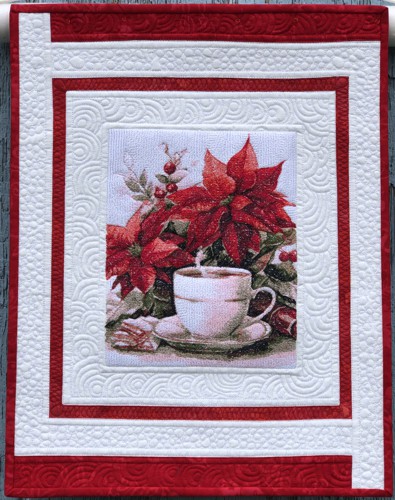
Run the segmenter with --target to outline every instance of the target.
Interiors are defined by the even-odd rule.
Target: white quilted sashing
[[[20,455],[121,455],[232,456],[353,455],[353,488],[383,488],[382,325],[381,282],[379,103],[379,42],[308,43],[297,47],[292,44],[271,44],[195,42],[123,42],[68,44],[51,44],[49,14],[20,14],[20,223],[18,340],[15,454]],[[350,173],[352,378],[353,420],[296,421],[278,422],[140,421],[48,419],[48,343],[46,339],[49,326],[52,162],[52,140],[51,77],[92,77],[99,76],[168,76],[293,77],[348,76],[350,84]],[[116,71],[106,69],[110,59],[115,63]],[[82,60],[84,71],[79,70]]]
[[[63,404],[145,404],[158,405],[249,406],[339,405],[339,349],[337,216],[335,134],[335,92],[237,93],[237,99],[232,93],[180,92],[73,92],[67,94],[66,222],[65,252],[64,347]],[[148,368],[134,367],[120,368],[104,366],[104,343],[105,305],[107,285],[105,277],[107,205],[106,192],[109,130],[121,127],[132,129],[187,129],[202,130],[289,131],[293,129],[297,132],[297,168],[298,298],[298,368],[285,370],[266,369],[210,368]],[[321,206],[321,211],[314,210],[314,205]],[[317,230],[322,237],[317,243]]]

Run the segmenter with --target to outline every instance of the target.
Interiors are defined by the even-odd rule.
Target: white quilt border
[[[336,168],[336,122],[335,92],[237,93],[237,101],[232,93],[180,92],[71,91],[67,95],[66,220],[65,235],[64,361],[63,402],[67,404],[127,404],[230,406],[286,406],[339,405],[339,330]],[[195,129],[235,128],[234,121],[243,130],[273,129],[287,131],[298,128],[298,165],[297,174],[298,196],[298,368],[289,370],[224,368],[150,369],[142,373],[140,367],[121,369],[100,366],[99,346],[103,346],[103,338],[106,288],[105,275],[106,196],[105,191],[107,164],[107,130],[121,126],[133,128],[152,127],[186,128],[192,119]],[[182,113],[173,113],[168,118],[166,111],[174,108],[177,101],[181,110],[188,110],[186,124]],[[86,216],[74,215],[81,210],[81,197],[89,208]],[[238,117],[228,107],[243,101]],[[304,299],[306,289],[317,298],[315,302]],[[86,113],[98,117],[94,123],[85,122]],[[311,210],[312,199],[323,208],[319,211]],[[321,241],[315,249],[317,229],[322,231]],[[89,178],[91,182],[81,183],[82,178]],[[94,333],[87,335],[87,326]],[[77,155],[74,150],[84,152]]]

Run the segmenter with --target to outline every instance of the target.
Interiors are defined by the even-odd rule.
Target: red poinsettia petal
[[[221,233],[219,229],[216,232],[212,233],[208,236],[207,235],[203,243],[195,248],[196,249],[201,247],[202,248],[206,248],[208,247],[221,238]]]
[[[295,224],[287,213],[280,206],[272,205],[264,208],[258,207],[260,206],[249,207],[245,210],[250,214],[262,221],[268,228],[269,231],[274,232],[281,232],[282,228],[295,227]]]
[[[252,207],[248,207],[245,211],[257,219],[258,219],[267,227],[266,231],[276,233],[281,231],[281,229],[277,222],[277,218],[275,213],[268,207],[262,208],[258,206],[254,206]]]
[[[156,269],[156,278],[166,283],[171,284],[172,282],[170,276],[162,269]]]
[[[213,199],[205,187],[194,186],[192,187],[180,190],[168,197],[171,201],[177,205],[180,205],[196,211],[206,211],[216,206],[217,201]]]
[[[187,265],[195,263],[195,258],[188,252],[178,248],[170,255],[163,260],[159,260],[155,263],[157,267],[170,268],[168,267],[174,268],[178,268],[183,267]]]
[[[119,283],[121,287],[121,297],[124,298],[134,289],[134,285],[131,283],[129,274],[127,273],[125,274],[117,277],[114,283],[112,288],[115,288]]]
[[[227,173],[236,181],[238,193],[242,193],[247,190],[252,188],[256,181],[256,175],[258,168],[258,161],[249,137],[248,138],[243,148],[230,159],[227,165]]]
[[[210,245],[220,237],[219,228],[221,219],[224,214],[228,212],[228,207],[222,206],[215,209],[210,212],[202,213],[192,221],[188,228],[187,247],[187,251],[192,251],[200,247],[204,248]]]
[[[129,270],[132,257],[130,253],[127,249],[121,249],[119,250],[115,248],[109,249],[108,247],[107,251],[106,266],[106,275],[107,279],[113,276],[117,276],[125,274]]]
[[[231,194],[235,192],[236,186],[235,180],[227,174],[227,165],[223,163],[212,155],[210,151],[207,149],[204,160],[203,183],[207,189],[211,196],[217,200],[222,200],[226,198]]]
[[[252,232],[252,229],[244,224],[235,223],[232,221],[225,225],[225,227],[222,233],[222,242],[228,254],[237,265],[240,265],[244,259],[248,250]]]
[[[292,228],[296,227],[296,225],[292,220],[285,210],[281,209],[282,210],[277,211],[276,216],[277,222],[279,226],[283,229],[284,228]]]
[[[248,192],[248,196],[252,201],[254,205],[259,206],[263,208],[270,206],[273,203],[282,203],[280,199],[275,196],[274,195],[275,192],[263,192],[262,190],[258,192],[254,188]]]
[[[129,240],[127,232],[125,227],[120,226],[116,225],[107,225],[106,242],[107,240],[107,248],[124,248],[128,247],[131,243]]]
[[[185,238],[174,233],[167,232],[163,232],[165,233],[162,233],[161,238],[163,241],[169,241],[177,245],[181,245],[180,244],[185,242]]]
[[[285,195],[277,191],[271,191],[271,192],[263,190],[256,190],[254,186],[254,188],[247,192],[248,197],[252,200],[254,204],[257,204],[263,207],[270,205],[273,203],[278,203],[284,206],[288,205],[293,206],[294,204],[286,199]]]
[[[236,195],[230,204],[231,207],[240,210],[253,203],[251,199],[246,196],[240,195]]]
[[[146,293],[153,285],[155,281],[156,277],[156,271],[154,267],[149,265],[145,265],[139,258],[134,258],[130,271],[129,271],[131,283],[141,291],[141,292]]]
[[[268,231],[269,228],[261,219],[257,218],[250,214],[242,210],[237,210],[232,208],[231,213],[232,219],[234,222],[246,224],[258,230],[264,231]]]
[[[141,213],[142,207],[138,210],[137,210],[127,223],[125,227],[113,225],[107,225],[107,233],[106,237],[107,243],[107,250],[106,271],[107,279],[112,276],[125,274],[128,270],[130,266],[130,260],[132,257],[129,251],[129,247],[133,245],[139,235],[140,229]]]
[[[141,255],[141,260],[146,264],[156,264],[157,262],[166,258],[173,252],[180,248],[175,244],[168,241],[164,241],[160,238],[156,238],[143,248]]]
[[[141,227],[141,213],[146,203],[143,203],[141,206],[133,215],[129,220],[126,225],[125,229],[125,233],[130,244],[136,241],[138,237]]]
[[[169,212],[163,205],[159,210],[151,212],[144,220],[141,225],[140,240],[141,245],[144,246],[154,239],[158,237],[162,231],[166,223],[169,219]]]
[[[281,161],[277,166],[264,168],[259,168],[256,175],[256,182],[254,188],[257,190],[269,191],[273,191],[276,189],[279,177],[282,171],[282,167],[285,161]]]
[[[259,232],[256,230],[254,230],[251,235],[251,236],[250,240],[248,244],[248,248],[252,250],[257,253],[260,251],[260,246],[261,240]]]
[[[198,216],[200,212],[187,207],[185,207],[178,205],[174,205],[169,211],[169,220],[176,220],[185,222],[189,222],[193,220]]]

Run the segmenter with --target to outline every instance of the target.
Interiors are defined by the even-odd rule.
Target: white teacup
[[[228,336],[241,325],[248,326],[258,321],[271,311],[276,301],[276,295],[270,288],[264,287],[255,290],[251,288],[252,279],[250,271],[241,268],[213,267],[205,266],[202,273],[197,267],[190,267],[177,270],[174,274],[174,298],[176,311],[183,325],[193,336],[207,338],[215,338]],[[261,314],[253,318],[247,317],[250,300],[260,291],[268,291],[272,297],[271,303]]]

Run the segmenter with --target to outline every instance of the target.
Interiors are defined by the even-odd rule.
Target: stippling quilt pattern
[[[12,114],[11,241],[6,466],[5,493],[15,497],[153,495],[176,496],[277,495],[388,496],[392,495],[391,364],[387,119],[387,9],[380,7],[311,6],[105,5],[28,5],[11,7]]]

